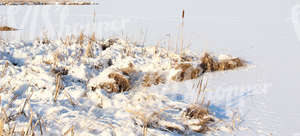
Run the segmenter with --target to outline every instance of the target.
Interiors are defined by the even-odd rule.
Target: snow
[[[172,100],[161,92],[155,93],[142,86],[144,76],[148,73],[156,73],[168,83],[178,84],[171,78],[179,73],[174,67],[176,66],[173,60],[180,59],[179,55],[160,47],[135,45],[134,43],[120,39],[104,50],[100,48],[106,41],[93,43],[90,50],[93,50],[94,57],[87,56],[88,44],[86,38],[82,45],[72,42],[66,45],[64,41],[51,41],[47,43],[36,41],[32,44],[20,42],[16,43],[3,41],[2,47],[0,52],[3,52],[1,58],[2,69],[1,74],[1,96],[5,109],[2,110],[12,119],[11,123],[17,124],[16,131],[18,132],[25,128],[28,123],[25,116],[32,115],[35,122],[38,122],[41,118],[44,122],[42,131],[49,135],[58,135],[72,127],[76,130],[76,134],[81,135],[104,135],[108,133],[114,133],[117,135],[123,135],[128,133],[133,135],[142,134],[141,129],[144,125],[145,120],[154,125],[150,132],[158,134],[162,134],[166,132],[170,134],[177,134],[167,129],[173,128],[185,133],[194,133],[185,129],[185,124],[182,120],[182,115],[189,103],[182,101]],[[116,72],[122,75],[121,69],[131,66],[138,73],[133,76],[129,74],[128,78],[136,80],[130,84],[130,89],[126,92],[116,93],[112,93],[108,90],[99,86],[99,84],[106,83],[113,83],[118,82],[109,76],[112,73]],[[193,59],[192,63],[200,63],[199,56],[191,52],[188,56]],[[57,100],[54,96],[58,85],[63,87],[58,92]],[[192,124],[191,129],[202,129],[198,125]],[[99,126],[107,126],[102,130],[97,129]],[[16,61],[18,59],[23,61]]]
[[[32,92],[31,103],[33,111],[44,117],[48,121],[49,135],[61,134],[74,125],[76,134],[89,135],[111,135],[115,133],[119,135],[132,135],[141,134],[142,129],[129,125],[134,123],[130,119],[133,115],[125,110],[139,108],[144,109],[145,105],[138,103],[130,98],[140,98],[150,92],[158,96],[157,105],[153,108],[161,107],[171,104],[180,108],[194,100],[195,91],[192,87],[195,81],[191,80],[183,82],[170,82],[148,88],[146,94],[135,89],[133,93],[109,95],[104,91],[91,92],[87,93],[88,99],[81,97],[87,89],[83,87],[87,82],[92,83],[93,79],[99,76],[97,71],[86,72],[89,65],[107,62],[111,56],[103,56],[107,59],[96,60],[83,58],[82,63],[76,64],[73,57],[65,57],[77,55],[77,46],[71,46],[66,49],[61,49],[54,45],[50,45],[38,47],[34,44],[27,44],[45,31],[51,39],[82,31],[89,32],[96,30],[96,35],[105,38],[115,35],[125,35],[131,40],[148,45],[157,45],[159,41],[161,46],[167,47],[168,39],[167,35],[171,35],[171,43],[174,50],[179,21],[179,14],[184,7],[186,11],[184,38],[187,44],[192,43],[191,50],[197,54],[203,51],[213,52],[217,54],[229,54],[246,59],[253,66],[232,71],[204,74],[208,79],[207,97],[212,103],[210,108],[216,116],[222,118],[226,121],[230,120],[236,110],[239,113],[242,121],[235,130],[228,129],[229,124],[223,128],[225,132],[216,132],[211,135],[296,135],[300,133],[299,127],[300,117],[298,93],[299,87],[298,83],[299,79],[299,44],[297,15],[299,3],[294,0],[288,1],[283,0],[249,1],[222,0],[214,1],[160,1],[156,0],[148,1],[129,0],[123,1],[110,0],[98,2],[101,4],[94,6],[84,6],[80,8],[72,6],[67,7],[61,6],[26,6],[0,7],[0,15],[5,16],[4,20],[13,27],[24,30],[15,32],[1,33],[1,38],[17,40],[2,45],[0,52],[0,70],[4,69],[6,61],[11,60],[7,68],[5,78],[0,78],[1,86],[6,93],[1,93],[2,106],[7,105],[14,94],[9,92],[16,90],[17,94],[21,94],[12,106],[11,112],[16,112],[17,105],[21,105]],[[53,104],[52,94],[55,89],[54,76],[49,74],[50,67],[44,66],[41,61],[54,60],[53,52],[62,51],[64,61],[57,65],[67,67],[70,73],[65,79],[72,82],[63,89],[72,97],[78,107],[73,107],[64,93],[59,94],[59,103]],[[140,69],[151,72],[158,65],[151,65],[152,61],[157,62],[158,58],[151,60],[137,61],[138,64],[150,64]],[[176,135],[173,133],[164,132],[154,129],[147,130],[154,135]],[[126,67],[131,58],[115,67]],[[17,123],[26,127],[26,119],[22,118]],[[94,8],[96,12],[96,24],[92,24]],[[115,63],[120,61],[119,54],[114,54]],[[99,102],[105,110],[98,110]],[[106,69],[107,73],[115,68]],[[230,56],[222,56],[218,59],[226,58]],[[25,43],[18,41],[18,39],[25,40]],[[162,98],[167,104],[161,103]],[[169,73],[175,72],[173,68]],[[14,90],[10,85],[15,85]],[[101,77],[106,78],[105,73]],[[30,109],[26,108],[27,114]],[[37,86],[32,88],[32,84]],[[127,103],[133,103],[133,106]]]

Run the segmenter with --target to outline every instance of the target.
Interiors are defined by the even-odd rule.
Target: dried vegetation
[[[187,107],[184,112],[184,116],[186,119],[187,120],[186,123],[190,128],[192,130],[199,133],[205,133],[210,130],[210,129],[209,125],[214,122],[215,122],[215,117],[210,114],[209,109],[210,101],[206,102],[206,97],[205,99],[206,94],[207,80],[206,81],[204,77],[201,77],[198,82],[195,83],[193,87],[195,87],[197,94],[195,98],[195,102]],[[201,100],[201,102],[198,101]]]
[[[19,109],[21,109],[15,113],[11,112],[7,112],[8,109],[11,108],[12,104],[16,101],[16,98],[17,96],[12,97],[11,101],[9,103],[6,107],[2,107],[1,104],[1,95],[0,98],[0,136],[11,136],[18,135],[27,136],[42,135],[46,128],[45,129],[45,124],[43,120],[38,114],[34,114],[31,109],[30,106],[30,99],[33,93],[30,93],[32,94],[28,96],[22,105],[19,105]],[[16,119],[21,117],[21,116],[25,117],[23,118],[29,121],[27,123],[27,127],[24,131],[24,127],[22,130],[16,130],[17,125],[18,125],[15,121]],[[29,105],[30,111],[31,112],[25,112],[25,106],[26,106]]]
[[[108,77],[114,80],[113,82],[104,82],[99,84],[100,88],[104,89],[109,92],[118,92],[116,93],[121,92],[128,91],[130,88],[131,87],[129,78],[128,77],[116,72],[115,72],[108,74]],[[93,91],[94,90],[98,87],[92,87]]]
[[[102,48],[102,50],[105,50],[116,43],[118,40],[119,39],[110,39],[106,40],[100,43],[100,45]]]
[[[245,66],[245,61],[244,61],[239,58],[226,59],[218,61],[211,56],[210,54],[206,53],[204,53],[203,57],[201,59],[201,66],[204,70],[206,72],[222,71],[227,70],[231,70],[240,67]]]
[[[166,80],[165,76],[161,74],[158,72],[149,72],[144,75],[142,85],[145,87],[149,87],[153,85],[157,85],[161,83],[163,84],[167,81]]]
[[[97,3],[89,1],[81,1],[65,0],[46,0],[48,1],[42,0],[2,0],[1,2],[0,0],[0,5],[97,5]]]
[[[10,27],[6,26],[0,26],[0,31],[16,31],[18,29]]]
[[[198,78],[202,72],[202,69],[201,68],[197,66],[198,67],[194,67],[192,64],[188,63],[182,63],[180,64],[179,64],[175,66],[175,70],[178,70],[178,72],[171,78],[175,81],[182,81],[192,79]]]

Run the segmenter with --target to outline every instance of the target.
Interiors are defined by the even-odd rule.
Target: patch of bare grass
[[[0,26],[0,31],[16,31],[17,29],[12,27],[4,26]]]
[[[114,44],[117,43],[118,39],[109,39],[105,41],[104,41],[100,44],[102,48],[102,50],[105,50]]]
[[[114,80],[114,82],[104,82],[99,84],[100,88],[104,89],[109,92],[118,92],[116,93],[121,92],[128,91],[130,88],[131,87],[129,78],[128,77],[116,72],[113,72],[109,74],[108,77]],[[92,90],[98,88],[96,87],[92,87]]]
[[[153,85],[157,85],[161,83],[165,83],[166,81],[165,77],[157,72],[151,73],[153,72],[149,72],[144,75],[142,85],[145,87],[149,87]]]
[[[89,41],[86,49],[86,56],[90,58],[94,57],[93,50],[93,45],[92,41]]]
[[[80,33],[77,39],[76,43],[81,45],[81,47],[84,43],[84,40],[85,36],[82,31],[81,33],[80,31]]]
[[[202,69],[199,67],[194,67],[192,64],[188,63],[181,63],[175,66],[175,70],[178,70],[178,72],[171,78],[175,81],[182,81],[192,79],[194,79],[200,76],[200,73],[202,73]]]
[[[118,92],[121,92],[128,91],[130,87],[130,80],[126,77],[125,76],[118,73],[111,73],[107,76],[110,78],[114,79],[115,81],[116,86],[118,90]]]
[[[205,52],[201,59],[201,66],[204,70],[206,72],[222,71],[226,70],[230,70],[235,69],[240,67],[245,66],[245,62],[239,58],[234,58],[221,60],[219,61],[214,58],[210,54],[206,53]]]
[[[196,132],[201,133],[205,133],[210,130],[209,125],[211,123],[215,122],[214,118],[211,116],[207,107],[207,106],[192,104],[185,110],[184,115],[189,121],[187,121],[190,128],[191,129]]]

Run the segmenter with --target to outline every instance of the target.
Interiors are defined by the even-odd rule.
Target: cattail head
[[[182,20],[184,17],[184,9],[182,12]]]

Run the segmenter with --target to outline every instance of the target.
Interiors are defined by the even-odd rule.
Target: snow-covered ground
[[[212,103],[211,110],[221,118],[230,118],[233,111],[237,111],[241,116],[242,121],[240,125],[242,128],[231,132],[236,135],[290,135],[295,136],[300,135],[300,115],[299,84],[298,86],[300,64],[298,60],[300,47],[299,39],[299,17],[298,8],[300,4],[293,0],[262,0],[240,1],[235,0],[199,1],[189,1],[169,0],[165,1],[153,0],[149,1],[131,0],[122,1],[110,0],[99,1],[99,5],[87,6],[24,6],[0,7],[0,14],[4,21],[0,22],[22,30],[15,32],[0,32],[0,36],[10,40],[18,39],[31,41],[44,32],[52,39],[71,33],[77,33],[81,31],[90,32],[96,32],[97,37],[108,37],[116,35],[123,37],[127,36],[131,40],[148,45],[156,45],[167,46],[169,36],[171,36],[171,43],[174,47],[177,36],[180,12],[184,8],[186,12],[184,31],[184,39],[187,44],[191,43],[190,49],[200,54],[203,50],[219,54],[223,53],[241,57],[250,62],[252,66],[237,70],[204,74],[208,79],[207,97]],[[32,105],[34,111],[52,118],[58,118],[56,124],[63,124],[59,126],[49,126],[52,130],[65,131],[72,125],[73,118],[84,126],[91,126],[94,134],[100,132],[132,133],[134,129],[125,130],[121,128],[134,128],[134,126],[118,126],[113,130],[114,126],[129,121],[125,119],[130,115],[116,112],[113,108],[104,112],[88,106],[85,110],[74,109],[71,113],[72,106],[63,108],[59,105],[53,110],[50,98],[49,102],[45,101],[46,106]],[[196,80],[189,80],[178,83],[173,82],[148,88],[153,93],[169,100],[184,103],[188,103],[193,100],[195,93],[191,87]],[[43,55],[40,49],[31,50],[31,46],[27,49],[18,43],[9,43],[9,48],[3,48],[1,53],[9,51],[14,53],[10,54],[15,60],[27,64],[25,58],[37,59],[29,56],[38,54]],[[126,96],[112,98],[112,105],[123,107],[117,103],[122,102],[131,103]],[[39,86],[44,84],[52,88],[48,95],[52,98],[53,82],[38,82]],[[75,88],[81,85],[70,85],[70,90],[83,91],[86,88]],[[111,120],[112,113],[121,114],[116,120]],[[23,68],[13,69],[11,74],[21,72]],[[84,101],[83,105],[90,105],[95,102]],[[19,90],[28,89],[25,83]],[[44,78],[50,75],[37,76],[33,78]],[[10,99],[5,95],[1,94],[3,100]],[[33,98],[39,98],[38,94],[33,93]],[[229,133],[217,132],[223,135],[232,135]],[[105,131],[98,127],[108,125],[102,129],[109,128]],[[76,130],[83,133],[87,130]],[[9,78],[1,79],[1,86],[3,81]],[[0,67],[3,68],[5,63],[3,62]],[[21,53],[28,50],[28,54]],[[79,65],[77,69],[83,69]],[[65,104],[69,101],[65,98]],[[38,100],[30,102],[34,104]],[[40,70],[45,69],[37,66]],[[142,97],[141,94],[135,97]],[[139,134],[141,130],[136,130]],[[100,117],[102,120],[95,119]],[[44,107],[46,109],[38,109]],[[72,97],[77,97],[71,94]]]

